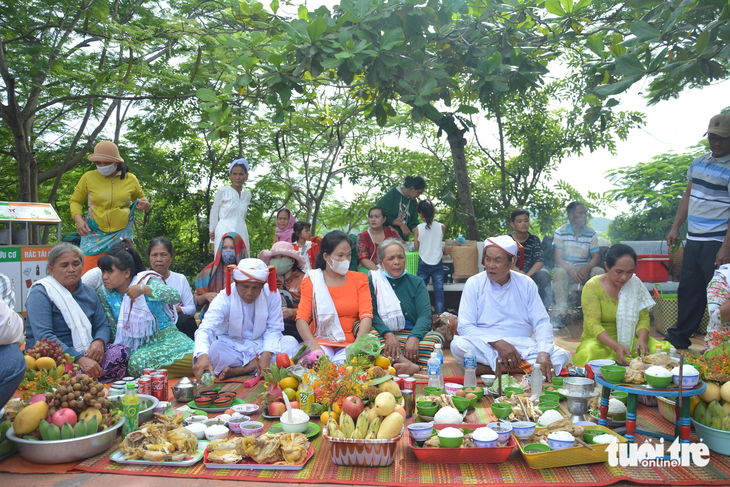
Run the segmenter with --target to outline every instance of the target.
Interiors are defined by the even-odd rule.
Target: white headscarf
[[[44,287],[49,298],[59,309],[67,326],[68,326],[72,334],[73,348],[79,353],[84,354],[88,349],[92,341],[92,326],[88,318],[78,304],[74,299],[72,294],[52,276],[48,276],[33,283],[31,289],[37,285],[40,285]]]
[[[502,235],[502,236],[487,238],[484,243],[484,248],[486,248],[493,245],[501,249],[511,255],[516,256],[518,251],[518,247],[517,243],[511,236],[507,235]]]
[[[228,333],[230,337],[238,340],[242,339],[244,326],[249,326],[252,328],[263,326],[265,328],[268,316],[268,295],[271,291],[267,285],[267,281],[269,274],[268,266],[261,259],[248,258],[240,261],[238,265],[233,271],[233,280],[238,283],[247,282],[255,282],[264,284],[261,294],[252,305],[247,305],[240,296],[237,291],[231,293],[229,297],[230,301],[229,329]],[[253,310],[255,323],[251,320],[250,313],[244,313],[244,305],[249,306],[254,306]]]
[[[393,331],[402,331],[405,327],[405,319],[402,311],[400,302],[390,283],[386,277],[382,269],[369,272],[372,279],[374,289],[376,294],[377,310],[378,314],[386,326]]]
[[[234,166],[238,165],[242,165],[246,168],[246,172],[249,172],[249,164],[247,160],[242,158],[241,159],[237,159],[232,162],[229,166],[229,175],[230,175]]]

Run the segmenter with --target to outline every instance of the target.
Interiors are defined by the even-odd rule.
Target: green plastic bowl
[[[561,401],[565,399],[565,396],[559,392],[557,391],[563,386],[550,385],[545,388],[545,390],[544,394],[547,395],[553,395]]]
[[[541,443],[529,443],[522,448],[525,453],[535,453],[550,452],[550,446]]]
[[[468,393],[472,393],[476,395],[477,397],[477,401],[480,401],[484,395],[484,389],[481,387],[476,386],[476,387],[471,388],[467,388],[461,389],[465,391],[464,392]],[[465,390],[467,389],[474,389],[472,390]]]
[[[424,390],[424,395],[439,395],[443,394],[443,390],[441,388],[430,386],[426,386],[428,387],[424,387],[423,392]]]
[[[542,401],[549,401],[560,402],[561,398],[561,395],[557,393],[553,392],[545,392],[545,393],[540,396],[539,395],[539,400]]]
[[[438,404],[432,401],[418,401],[417,406],[418,412],[422,415],[429,417],[433,417],[439,409]]]
[[[514,394],[518,394],[516,395],[524,394],[525,392],[524,390],[518,387],[507,387],[503,390],[507,398],[512,398],[510,397]]]
[[[616,384],[620,383],[624,379],[626,372],[626,368],[622,366],[612,365],[605,365],[601,367],[601,374],[604,379],[609,382]]]
[[[562,377],[553,377],[551,383],[558,388],[562,388],[563,386],[563,382],[564,378]]]
[[[672,381],[672,376],[666,377],[659,377],[651,375],[645,373],[645,378],[647,383],[653,388],[658,389],[662,389],[667,387]]]
[[[460,447],[463,441],[463,434],[459,437],[446,437],[438,436],[440,445],[446,448],[456,448]]]
[[[540,401],[538,408],[543,412],[550,410],[558,410],[559,408],[559,403],[555,401]]]
[[[688,363],[691,365],[699,372],[701,373],[701,365],[696,363]]]
[[[508,418],[513,408],[511,404],[497,403],[491,403],[491,411],[498,419],[503,420]]]
[[[611,397],[616,399],[620,401],[625,404],[627,404],[628,394],[627,392],[617,391],[612,391],[611,393]]]
[[[471,401],[468,399],[463,397],[457,396],[452,396],[451,398],[456,408],[459,412],[463,412],[466,409],[468,409]]]
[[[586,430],[583,435],[583,439],[586,443],[590,444],[594,444],[594,440],[593,442],[594,437],[604,434],[605,434],[605,432],[600,430]]]

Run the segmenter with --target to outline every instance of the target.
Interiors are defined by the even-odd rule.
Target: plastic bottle
[[[432,352],[430,358],[427,363],[429,381],[428,382],[428,386],[433,387],[440,387],[441,364],[437,356],[436,352]]]
[[[680,357],[675,348],[671,348],[669,353],[669,357],[676,360],[679,360]]]
[[[298,393],[300,405],[301,408],[305,413],[310,414],[315,401],[314,394],[311,385],[311,380],[304,380]]]
[[[538,397],[542,395],[543,383],[541,368],[540,364],[536,363],[533,366],[530,379],[531,397]]]
[[[477,383],[476,378],[476,369],[477,363],[476,356],[472,347],[469,347],[465,356],[464,357],[464,367],[465,371],[464,382],[464,387],[476,387]]]
[[[212,374],[208,371],[205,371],[200,380],[201,384],[205,387],[207,387],[211,386],[214,382],[214,378]]]
[[[443,366],[444,360],[444,353],[443,355],[442,345],[437,343],[434,347],[434,350],[438,357],[442,366]]]
[[[656,344],[655,347],[655,354],[661,354],[665,353],[662,351],[662,345],[660,344]]]
[[[139,426],[139,411],[140,401],[139,397],[135,391],[135,387],[133,383],[128,383],[126,387],[126,392],[122,399],[123,413],[125,419],[122,434],[125,438],[128,434],[137,430]]]

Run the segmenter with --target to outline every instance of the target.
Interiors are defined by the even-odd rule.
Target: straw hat
[[[292,258],[296,262],[297,262],[300,268],[304,268],[305,262],[303,256],[296,251],[291,243],[285,241],[275,242],[270,250],[264,250],[260,252],[258,258],[268,265],[273,255],[280,255]]]
[[[115,162],[117,163],[125,161],[120,157],[117,145],[110,141],[101,141],[95,146],[94,153],[88,156],[88,159],[93,162]]]

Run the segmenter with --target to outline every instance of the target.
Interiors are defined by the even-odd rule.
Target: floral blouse
[[[378,245],[374,243],[368,231],[364,231],[358,235],[356,246],[358,258],[361,261],[365,259],[370,259],[376,266],[378,263],[378,258],[377,253]],[[390,227],[383,227],[384,233],[384,240],[393,238],[402,241],[400,235]]]
[[[165,285],[163,281],[154,277],[147,280],[146,285],[152,290],[152,296],[145,296],[148,307],[157,319],[158,329],[162,331],[171,325],[176,326],[172,319],[172,315],[168,305],[175,305],[179,303],[181,299],[180,291],[170,286]],[[110,343],[113,343],[116,333],[116,328],[119,314],[125,294],[120,293],[113,289],[109,291],[102,287],[97,291],[102,306],[112,329],[112,338]]]
[[[709,322],[705,339],[705,352],[725,343],[730,343],[730,321],[722,323],[720,313],[720,306],[730,299],[730,286],[726,277],[722,272],[716,271],[707,288],[707,298],[709,317]]]

